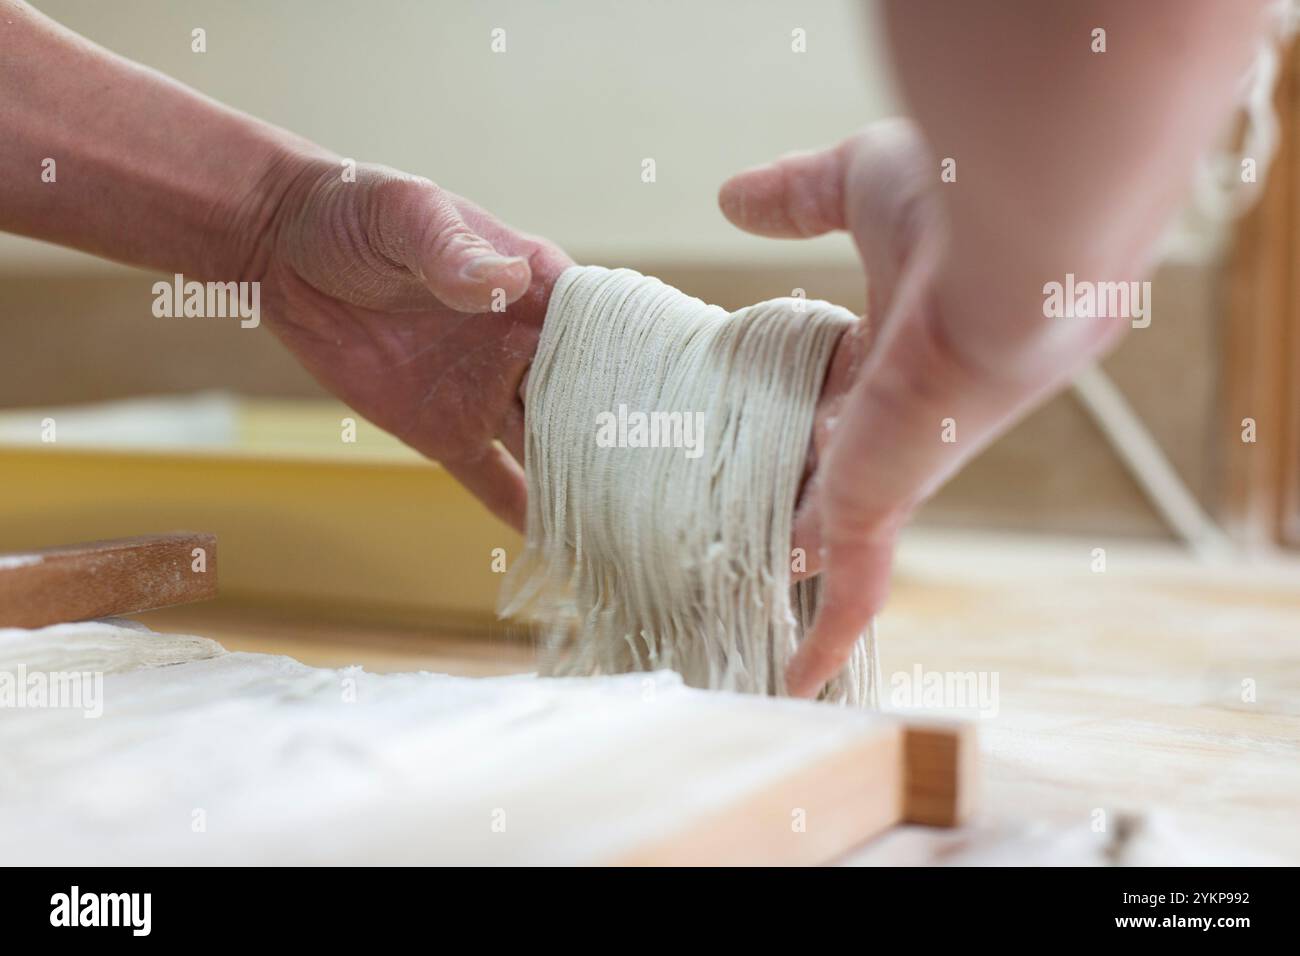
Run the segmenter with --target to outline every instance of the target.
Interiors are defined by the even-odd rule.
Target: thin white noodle
[[[526,548],[507,578],[498,608],[503,615],[523,614],[541,623],[543,674],[580,676],[671,668],[692,686],[784,696],[784,670],[814,616],[819,586],[815,579],[792,585],[791,529],[818,398],[836,343],[857,318],[843,308],[815,300],[775,299],[730,314],[632,270],[574,266],[562,274],[554,289],[526,394],[526,468],[530,496]],[[614,447],[601,447],[599,428],[622,411],[624,422],[638,414],[702,416],[703,427],[692,446],[635,447],[657,433],[624,429]],[[860,706],[875,706],[874,642],[859,639],[843,672],[827,685],[824,698]]]

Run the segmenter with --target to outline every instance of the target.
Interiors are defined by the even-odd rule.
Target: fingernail
[[[477,258],[468,263],[461,271],[461,277],[476,281],[481,280],[526,263],[524,257],[506,257],[495,254],[488,254]]]

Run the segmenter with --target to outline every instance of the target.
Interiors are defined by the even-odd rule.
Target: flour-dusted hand
[[[511,230],[480,209],[426,180],[384,167],[361,165],[346,179],[342,164],[324,158],[290,163],[283,193],[268,224],[260,225],[261,246],[256,253],[267,319],[276,333],[323,384],[367,418],[441,464],[503,520],[521,530],[526,512],[526,488],[522,474],[523,408],[517,393],[542,328],[551,286],[571,260],[550,243]]]
[[[538,340],[552,283],[571,261],[552,245],[511,230],[475,206],[424,179],[379,166],[352,164],[301,137],[245,115],[79,37],[20,0],[0,0],[5,39],[0,75],[6,109],[0,109],[0,228],[191,279],[261,283],[261,310],[269,325],[324,385],[366,417],[442,464],[500,517],[522,530],[526,494],[521,467],[523,410],[517,391]],[[32,172],[55,158],[70,173],[46,184]]]
[[[879,124],[828,152],[792,157],[735,178],[722,189],[721,207],[738,226],[766,235],[798,237],[844,228],[852,232],[868,276],[869,322],[845,343],[846,355],[833,367],[816,442],[818,463],[796,531],[827,575],[818,621],[788,669],[793,693],[812,694],[841,667],[858,635],[883,604],[896,532],[912,511],[965,462],[1117,340],[1130,325],[1126,317],[1096,314],[1049,321],[1044,310],[1044,289],[1072,274],[1103,282],[1135,282],[1149,270],[1158,238],[1188,193],[1196,162],[1224,128],[1260,38],[1266,0],[1134,4],[1118,0],[1062,5],[1032,3],[945,3],[940,0],[883,0],[883,28],[901,91],[917,123]],[[1087,40],[1099,22],[1123,41],[1099,55]],[[999,37],[997,56],[969,38],[976,35]],[[1167,37],[1178,36],[1179,57],[1166,56]]]

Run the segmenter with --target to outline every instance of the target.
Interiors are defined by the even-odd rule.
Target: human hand
[[[885,602],[897,533],[918,505],[1030,405],[1067,379],[1068,373],[1111,343],[1123,326],[1084,320],[1062,334],[1002,336],[980,327],[980,308],[999,309],[990,299],[944,299],[938,279],[948,237],[946,217],[935,190],[938,169],[911,123],[896,120],[878,123],[828,151],[790,156],[731,178],[721,189],[719,201],[724,214],[739,227],[764,236],[799,239],[841,229],[851,232],[868,278],[866,318],[843,338],[830,367],[815,422],[810,460],[815,463],[801,495],[792,544],[807,553],[809,574],[825,571],[826,579],[818,618],[790,665],[786,683],[794,695],[812,696],[842,667],[860,634]],[[1017,295],[1006,299],[1020,312],[1038,291],[1021,276],[999,275]],[[941,441],[943,421],[960,422],[960,442]]]
[[[469,202],[424,179],[379,166],[359,165],[354,182],[344,182],[338,162],[325,158],[294,162],[255,253],[268,324],[318,380],[362,415],[443,466],[502,520],[522,530],[528,497],[522,470],[524,418],[518,388],[535,351],[553,283],[572,261],[549,242],[515,232]]]

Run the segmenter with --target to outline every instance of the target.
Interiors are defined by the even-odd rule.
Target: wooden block
[[[919,721],[911,724],[888,716],[864,723],[858,735],[833,752],[788,772],[670,835],[651,842],[615,860],[619,865],[813,865],[831,862],[899,823],[953,827],[965,822],[974,806],[978,753],[974,724]],[[797,828],[791,814],[797,809],[807,824]]]
[[[0,555],[0,627],[40,627],[57,623],[114,616],[214,598],[217,591],[216,537],[210,534],[179,532],[100,541],[18,554]],[[199,562],[203,570],[194,570]]]
[[[639,848],[616,861],[619,865],[691,866],[816,865],[830,862],[902,821],[903,789],[902,728],[884,721],[864,729],[859,738],[830,754],[788,773],[741,797],[734,803],[668,837]]]
[[[974,725],[970,723],[914,722],[905,725],[903,731],[903,758],[904,796],[902,817],[906,822],[939,826],[956,826],[967,820],[975,804],[977,777],[978,744]]]

